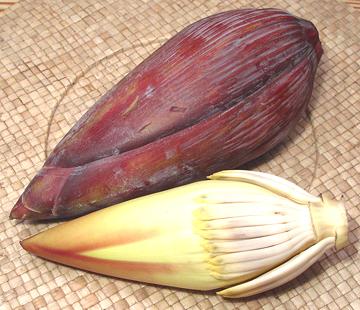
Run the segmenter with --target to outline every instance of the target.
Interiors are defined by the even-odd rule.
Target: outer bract
[[[317,31],[311,23],[277,9],[249,9],[225,12],[205,18],[187,27],[176,35],[130,73],[97,102],[78,122],[54,149],[42,168],[30,183],[11,212],[11,218],[24,219],[43,219],[76,216],[139,196],[190,182],[222,169],[233,169],[246,162],[261,155],[283,140],[299,118],[309,102],[311,95],[315,73],[322,51]]]

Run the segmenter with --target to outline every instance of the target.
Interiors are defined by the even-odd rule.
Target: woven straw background
[[[106,0],[101,1],[81,0],[76,1],[66,0],[23,0],[7,9],[0,19],[0,218],[0,309],[144,309],[261,309],[295,309],[299,308],[324,309],[360,309],[360,241],[360,103],[360,14],[348,5],[334,0],[276,1],[245,1],[187,0],[182,1],[164,0]],[[270,172],[288,178],[314,193],[330,192],[337,197],[344,194],[350,227],[350,245],[338,252],[330,251],[317,263],[295,280],[266,294],[242,300],[224,300],[215,295],[148,285],[100,276],[47,262],[26,253],[19,245],[19,240],[55,224],[14,223],[8,220],[9,211],[23,189],[41,166],[46,155],[90,105],[126,73],[184,26],[200,18],[220,11],[250,6],[283,8],[299,16],[312,20],[319,30],[324,50],[308,115],[304,117],[286,142],[265,156],[246,166],[246,168]]]

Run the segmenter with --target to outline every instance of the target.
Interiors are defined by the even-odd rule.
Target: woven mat
[[[309,114],[301,121],[287,141],[265,156],[245,167],[270,172],[288,178],[314,193],[330,192],[337,197],[344,195],[350,226],[350,245],[338,252],[330,251],[322,259],[294,281],[265,294],[242,300],[224,300],[213,294],[201,293],[142,284],[93,274],[58,265],[27,254],[17,241],[55,224],[16,224],[8,220],[9,211],[23,189],[41,166],[46,155],[84,112],[108,89],[144,58],[186,25],[202,17],[224,10],[254,6],[253,1],[186,0],[177,2],[172,0],[143,1],[137,0],[76,1],[66,0],[31,1],[23,0],[7,9],[0,19],[0,205],[0,309],[128,309],[235,309],[294,309],[301,308],[324,309],[360,309],[360,260],[359,256],[360,214],[360,73],[360,14],[346,4],[332,0],[278,1],[256,1],[256,7],[279,7],[313,21],[320,31],[324,52],[318,72]]]

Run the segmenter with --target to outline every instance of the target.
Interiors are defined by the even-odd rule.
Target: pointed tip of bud
[[[45,258],[47,257],[43,255],[42,250],[42,246],[35,241],[34,238],[36,235],[27,238],[19,242],[22,248],[26,251],[37,256],[43,257]]]
[[[23,249],[27,251],[27,246],[25,240],[21,240],[20,242],[19,240],[19,243]]]
[[[28,241],[32,238],[28,238],[23,240],[22,240],[19,242],[22,248],[26,251],[30,253],[34,253],[33,248],[32,250],[31,242]]]
[[[9,219],[12,220],[18,220],[21,222],[27,220],[37,221],[42,220],[49,220],[54,218],[55,216],[54,215],[47,212],[37,211],[39,210],[32,209],[25,203],[22,201],[22,197],[20,197],[20,198],[13,207],[11,211],[10,210]]]
[[[12,220],[16,219],[17,220],[23,220],[29,217],[29,216],[32,212],[32,211],[28,209],[22,201],[23,200],[19,199],[12,209],[9,216],[9,219]]]

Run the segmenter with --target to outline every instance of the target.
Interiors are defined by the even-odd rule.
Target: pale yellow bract
[[[223,297],[242,297],[257,294],[280,285],[294,278],[316,261],[326,250],[334,246],[341,248],[347,241],[347,219],[342,203],[323,197],[315,197],[294,184],[283,179],[266,173],[238,170],[214,173],[209,179],[128,201],[68,222],[41,233],[22,242],[24,249],[48,259],[90,271],[127,279],[197,290],[217,290]]]

